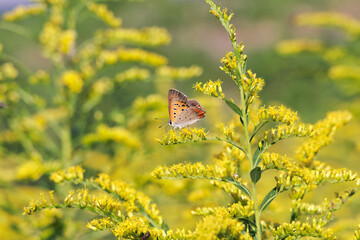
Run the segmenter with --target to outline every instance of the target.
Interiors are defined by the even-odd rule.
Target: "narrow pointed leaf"
[[[245,194],[249,196],[251,199],[252,197],[251,192],[241,183],[229,177],[225,177],[226,181],[227,182],[232,184],[240,190]]]
[[[257,167],[260,162],[260,156],[263,152],[263,149],[259,147],[258,146],[255,152],[254,153],[253,158],[252,162],[253,160],[253,166],[256,167]]]
[[[234,103],[227,99],[225,99],[226,104],[236,113],[242,117],[242,113],[239,107]]]
[[[272,189],[264,198],[260,206],[260,212],[261,212],[266,209],[271,202],[275,199],[277,195],[281,193],[281,191],[276,187]]]
[[[255,184],[260,180],[262,172],[260,167],[255,167],[250,173],[251,179],[254,184]]]

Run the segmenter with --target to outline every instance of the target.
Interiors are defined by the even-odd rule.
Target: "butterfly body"
[[[168,124],[174,128],[178,128],[180,129],[186,126],[198,122],[202,118],[204,118],[206,113],[205,109],[201,106],[199,102],[193,99],[188,100],[186,95],[175,89],[170,89],[168,93],[168,107],[170,120]]]

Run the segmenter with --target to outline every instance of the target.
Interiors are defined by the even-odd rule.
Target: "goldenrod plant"
[[[77,208],[94,212],[99,218],[88,222],[87,227],[96,231],[108,230],[119,239],[284,239],[299,239],[303,238],[336,239],[333,227],[337,217],[334,213],[346,204],[360,189],[360,181],[356,172],[343,168],[337,169],[318,159],[318,152],[334,140],[335,131],[349,122],[352,116],[348,111],[337,111],[328,113],[326,117],[314,124],[308,124],[301,122],[296,112],[284,106],[259,106],[258,94],[264,86],[264,80],[247,68],[247,56],[244,52],[244,44],[237,42],[235,28],[230,21],[234,14],[210,0],[206,0],[210,7],[210,11],[222,24],[229,36],[233,49],[222,60],[222,69],[236,85],[240,99],[239,103],[225,96],[220,80],[197,83],[193,87],[208,96],[224,101],[235,116],[230,122],[218,124],[220,133],[212,133],[206,129],[189,128],[178,130],[172,130],[157,140],[161,145],[196,144],[192,142],[224,142],[223,150],[215,156],[211,164],[205,164],[201,162],[192,163],[188,161],[170,166],[159,166],[152,172],[152,176],[158,179],[205,179],[211,184],[227,193],[231,199],[226,206],[211,206],[193,209],[193,215],[202,217],[192,229],[171,229],[166,225],[157,208],[147,196],[119,180],[112,179],[109,175],[101,173],[95,178],[85,178],[83,167],[72,167],[52,173],[51,180],[57,183],[69,183],[80,186],[77,190],[71,189],[63,201],[56,200],[53,191],[43,195],[39,201],[32,202],[24,209],[24,214],[32,214],[40,210],[58,208]],[[337,183],[347,183],[347,188],[333,196],[319,196],[320,201],[312,202],[310,195],[318,195],[322,186]],[[302,138],[303,142],[293,141],[297,148],[291,156],[275,152],[274,148],[284,140],[288,141],[294,138]],[[280,201],[288,203],[281,208],[287,216],[286,220],[275,217],[280,213],[270,207],[287,195],[288,199]],[[353,226],[353,239],[359,239],[358,222]],[[274,182],[267,180],[270,173],[274,174]],[[98,133],[108,131],[106,127],[101,126]],[[89,135],[87,141],[96,141],[96,137]],[[270,211],[275,212],[276,216],[266,215]],[[264,185],[271,191],[264,193]]]
[[[1,167],[0,174],[1,191],[0,214],[6,218],[0,222],[0,239],[53,239],[60,236],[66,239],[75,239],[80,233],[79,229],[83,229],[79,223],[87,218],[74,218],[74,215],[51,211],[40,215],[36,221],[29,218],[22,218],[19,206],[35,197],[33,194],[46,189],[53,189],[54,185],[48,181],[50,173],[79,163],[94,173],[105,171],[113,177],[133,169],[140,174],[143,168],[137,160],[145,161],[147,155],[156,154],[151,129],[157,128],[153,118],[162,115],[167,100],[159,94],[150,94],[149,88],[144,91],[131,90],[131,85],[140,82],[144,85],[156,88],[167,81],[187,79],[201,75],[202,70],[199,66],[180,67],[168,66],[168,58],[158,53],[159,47],[167,45],[171,42],[171,36],[165,28],[153,26],[138,28],[127,28],[128,23],[116,15],[105,1],[38,0],[3,13],[0,25],[0,101],[6,105],[1,111],[0,142]],[[12,42],[6,36],[13,36],[31,46],[31,57],[36,59],[29,60],[28,53],[10,51]],[[54,199],[64,191],[61,185],[56,185],[54,195]],[[126,106],[113,100],[120,95],[128,101]],[[83,31],[85,21],[93,24],[93,28]],[[125,178],[135,181],[138,176],[129,174]],[[25,49],[20,44],[19,49]]]

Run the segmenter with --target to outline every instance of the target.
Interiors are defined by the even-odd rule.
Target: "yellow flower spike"
[[[300,39],[293,39],[291,40],[285,40],[280,42],[276,45],[276,49],[278,53],[285,55],[296,54],[307,51],[308,52],[319,52],[323,50],[322,42],[318,40]]]
[[[12,63],[5,63],[0,66],[0,71],[2,74],[4,78],[13,79],[17,77],[18,75],[18,71]]]
[[[92,12],[96,14],[95,15],[107,24],[112,27],[120,27],[122,23],[122,19],[118,18],[115,17],[113,12],[108,9],[106,5],[102,4],[92,3],[94,2],[90,2],[87,4],[87,8]]]
[[[50,81],[50,78],[49,73],[45,72],[47,71],[41,70],[37,70],[35,74],[29,77],[29,80],[30,84],[47,83],[51,82]]]
[[[294,22],[300,26],[330,26],[339,28],[345,31],[350,35],[355,37],[360,34],[360,21],[356,20],[356,19],[343,14],[332,12],[317,12],[313,13],[304,13],[297,16]]]
[[[58,49],[62,54],[69,55],[74,51],[77,34],[76,31],[72,30],[66,30],[61,33],[58,40],[59,42]]]
[[[132,81],[140,80],[145,80],[149,78],[150,76],[150,72],[148,69],[142,68],[134,67],[129,69],[128,69],[123,72],[119,73],[115,76],[116,81],[121,83],[127,81],[131,82]]]
[[[290,109],[287,108],[282,105],[280,106],[269,106],[268,108],[262,107],[259,108],[258,113],[258,117],[260,122],[265,122],[274,121],[281,122],[288,125],[292,124],[299,119],[296,112],[294,112]]]
[[[189,68],[183,67],[178,68],[167,66],[162,66],[156,69],[156,73],[159,77],[166,78],[183,79],[187,79],[199,76],[202,74],[203,70],[198,66],[192,65],[194,66],[187,67]]]
[[[112,141],[122,143],[134,148],[138,148],[140,146],[140,142],[131,132],[126,129],[122,127],[109,127],[103,124],[102,124],[97,127],[97,128],[95,133],[88,134],[84,136],[83,140],[84,144],[91,144],[97,142],[103,142]]]
[[[41,5],[43,4],[39,5],[31,5],[27,6],[21,5],[18,6],[14,9],[8,12],[5,12],[2,17],[4,21],[12,22],[18,20],[27,16],[36,15],[40,14],[44,12],[46,8],[45,5]]]
[[[334,135],[337,128],[341,127],[351,120],[352,116],[349,112],[345,111],[337,111],[335,112],[328,113],[325,119],[320,121],[314,125],[313,129],[313,133],[310,139],[302,144],[296,151],[297,158],[307,166],[311,165],[312,162],[318,151],[322,148],[328,145],[332,140]]]
[[[75,166],[77,167],[72,167],[62,170],[60,170],[51,174],[50,179],[51,180],[57,183],[61,183],[65,181],[73,180],[77,180],[82,181],[83,179],[83,173],[86,171],[80,166]]]
[[[67,70],[69,71],[64,72],[60,78],[61,83],[69,88],[71,92],[78,93],[79,93],[82,91],[83,85],[84,83],[81,74],[73,70]]]
[[[168,45],[171,41],[171,36],[165,28],[153,27],[148,27],[141,29],[128,29],[122,28],[101,30],[96,33],[96,39],[101,43],[110,45],[114,45],[128,43],[137,45],[152,46]]]
[[[193,164],[180,164],[174,165],[170,167],[159,167],[152,172],[152,176],[159,179],[169,179],[188,178],[192,178],[196,177],[201,178],[207,178],[211,179],[215,178],[219,180],[227,176],[226,169],[218,166],[212,166],[208,165],[206,166],[201,163],[197,163]]]
[[[329,77],[336,80],[346,79],[350,79],[359,80],[360,78],[360,67],[356,65],[335,65],[331,67],[328,73]]]

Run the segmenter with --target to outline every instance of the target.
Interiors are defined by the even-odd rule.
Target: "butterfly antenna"
[[[166,124],[168,124],[168,121],[165,122],[158,127],[160,128],[162,127]]]

